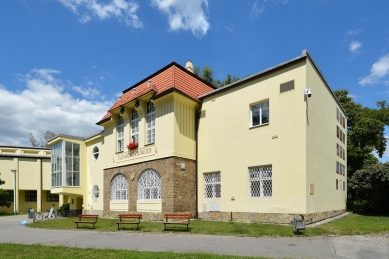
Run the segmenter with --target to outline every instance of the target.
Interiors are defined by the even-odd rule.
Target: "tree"
[[[0,207],[2,207],[6,206],[8,208],[10,207],[11,203],[9,202],[8,201],[9,194],[8,191],[1,189],[0,190]],[[5,181],[2,181],[0,178],[0,185],[5,184]]]
[[[230,74],[227,74],[227,78],[223,80],[214,80],[213,75],[213,70],[207,65],[201,70],[202,69],[198,66],[196,66],[194,67],[194,71],[193,73],[201,78],[205,81],[217,87],[222,87],[224,86],[232,83],[239,80],[239,78],[235,76],[231,76]]]
[[[348,183],[348,187],[356,193],[356,197],[353,203],[354,209],[359,209],[372,212],[379,213],[389,214],[389,208],[387,203],[389,199],[389,162],[385,163],[380,163],[376,164],[368,165],[363,169],[356,171],[351,178]]]
[[[49,140],[55,137],[57,135],[48,129],[44,134],[40,141],[37,140],[34,135],[30,132],[29,136],[29,140],[30,142],[33,147],[47,147],[48,145]]]

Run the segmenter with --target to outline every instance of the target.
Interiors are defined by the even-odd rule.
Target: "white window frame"
[[[117,128],[118,147],[118,152],[120,152],[124,151],[124,121],[123,117],[119,115],[118,119]]]
[[[138,179],[138,200],[158,200],[162,199],[162,182],[160,176],[158,172],[152,169],[148,169],[141,173],[141,174]]]
[[[131,134],[132,140],[130,141],[137,142],[138,144],[139,140],[139,121],[138,112],[134,109],[132,109],[131,126]]]
[[[110,192],[111,190],[111,201],[114,200],[128,200],[128,196],[129,188],[128,180],[126,176],[122,174],[117,174],[111,181]]]
[[[203,177],[204,179],[204,199],[216,199],[221,198],[221,176],[220,172],[214,172],[212,173],[204,173]]]
[[[269,124],[270,120],[270,105],[269,100],[263,100],[265,101],[258,102],[250,105],[250,127],[255,127]],[[259,123],[254,125],[253,117],[255,115],[253,114],[253,110],[257,110],[258,108],[259,117]],[[263,122],[263,119],[264,113],[267,109],[267,122]]]
[[[151,101],[147,103],[147,107],[146,128],[146,144],[150,144],[155,143],[155,107],[154,105]]]
[[[250,198],[272,198],[272,189],[273,184],[272,179],[272,165],[266,165],[262,166],[250,167],[248,171],[248,192]],[[268,186],[266,186],[265,181],[270,181],[271,185],[270,192],[269,194]],[[258,187],[258,182],[259,184],[259,191],[256,192],[256,195],[253,195],[254,192],[252,188]],[[269,170],[270,172],[270,177],[269,174]]]

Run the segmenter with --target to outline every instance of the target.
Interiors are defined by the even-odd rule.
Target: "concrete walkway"
[[[369,236],[310,237],[274,238],[258,238],[223,236],[181,234],[152,234],[124,232],[99,232],[95,230],[54,230],[36,229],[20,226],[20,221],[25,220],[29,223],[33,221],[28,219],[26,214],[16,216],[0,217],[0,243],[7,243],[56,245],[85,248],[86,247],[122,249],[144,251],[200,252],[236,255],[257,256],[296,258],[354,258],[389,259],[389,235]]]

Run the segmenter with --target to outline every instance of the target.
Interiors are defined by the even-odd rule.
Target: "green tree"
[[[196,66],[194,67],[194,71],[193,73],[201,78],[205,81],[217,87],[222,87],[224,86],[232,83],[239,80],[239,78],[235,76],[231,76],[230,74],[227,74],[227,78],[223,80],[215,80],[213,77],[213,70],[207,65],[201,70],[202,69],[198,66]]]
[[[385,163],[380,163],[376,164],[368,165],[363,169],[356,171],[350,179],[349,178],[348,187],[356,193],[356,197],[353,203],[355,209],[359,209],[373,212],[378,213],[389,214],[389,205],[388,207],[389,193],[388,191],[389,187],[389,162]]]
[[[11,204],[12,203],[8,202],[8,200],[9,195],[8,191],[1,189],[0,190],[0,207],[2,207],[7,206],[5,207],[9,208]],[[5,183],[5,181],[2,181],[0,178],[0,185],[6,184]]]

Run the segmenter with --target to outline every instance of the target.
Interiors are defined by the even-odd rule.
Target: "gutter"
[[[195,118],[195,134],[196,152],[195,158],[196,160],[196,167],[195,174],[196,178],[195,182],[196,190],[196,205],[195,218],[198,219],[198,202],[199,198],[198,189],[198,151],[198,132],[200,120],[200,118],[198,115],[202,108],[202,103],[200,103],[199,107],[196,111]]]

